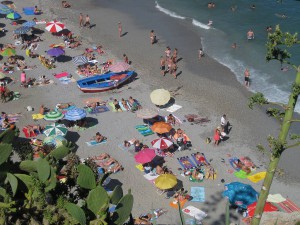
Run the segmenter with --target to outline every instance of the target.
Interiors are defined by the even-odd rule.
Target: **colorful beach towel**
[[[102,142],[98,142],[94,140],[92,140],[88,142],[85,143],[89,146],[94,146],[102,144],[107,143],[107,140],[103,140]]]
[[[205,188],[203,187],[191,187],[191,196],[194,198],[190,201],[195,202],[205,202]]]
[[[90,111],[88,112],[91,114],[96,114],[105,112],[110,111],[108,107],[104,105],[102,106],[98,106]]]
[[[276,204],[274,205],[278,206],[279,210],[282,211],[289,213],[295,212],[299,212],[300,210],[300,208],[293,202],[289,199],[287,199],[284,201]]]
[[[234,176],[235,176],[241,179],[245,179],[249,176],[252,175],[250,174],[252,173],[248,174],[244,171],[243,170],[239,170],[239,171],[234,172]]]
[[[138,125],[135,127],[138,131],[138,132],[144,136],[146,136],[154,134],[154,132],[146,125]]]
[[[35,120],[43,119],[44,117],[44,115],[40,114],[32,114],[32,119]]]
[[[240,171],[240,168],[239,168],[234,164],[238,162],[238,158],[236,157],[232,157],[234,158],[230,158],[229,161],[230,164],[233,168],[234,169],[237,171]]]
[[[173,201],[172,201],[168,204],[173,208],[178,209],[178,203]],[[184,199],[180,201],[180,207],[183,208],[185,203],[187,202],[187,199]]]
[[[177,158],[177,159],[179,163],[183,168],[184,169],[192,169],[196,167],[192,161],[188,156],[183,157]]]
[[[58,79],[64,77],[66,77],[70,74],[67,72],[63,72],[61,73],[53,75]]]
[[[138,164],[135,166],[139,171],[144,172],[144,169],[142,164]]]
[[[61,77],[63,78],[59,78],[60,83],[63,84],[67,84],[76,82],[76,78],[75,80],[72,76],[71,78],[65,77]]]
[[[202,154],[202,155],[204,158],[206,163],[209,164],[209,163],[206,158],[204,154],[205,153],[201,153],[197,152],[198,153],[192,153],[191,155],[197,166],[203,165],[203,162],[199,160],[196,159],[196,155],[198,154]]]
[[[266,174],[265,170],[264,172],[260,172],[247,177],[251,182],[256,183],[264,179],[266,175]]]
[[[199,209],[193,206],[189,206],[181,210],[183,211],[183,212],[192,217],[196,219],[197,220],[201,221],[208,215],[203,211],[202,211]]]
[[[26,7],[22,9],[24,10],[23,11],[25,15],[35,15],[34,11],[34,7]]]
[[[134,150],[134,145],[130,145],[129,147],[125,147],[124,144],[119,144],[118,146],[121,150],[126,151]]]

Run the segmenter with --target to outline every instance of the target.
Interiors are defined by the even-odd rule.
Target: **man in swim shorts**
[[[244,73],[245,79],[245,83],[243,84],[247,87],[251,86],[250,85],[250,73],[248,69],[246,68]]]

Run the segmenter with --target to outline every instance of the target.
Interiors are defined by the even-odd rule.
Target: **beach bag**
[[[209,144],[211,142],[211,138],[207,137],[206,140],[206,144]]]

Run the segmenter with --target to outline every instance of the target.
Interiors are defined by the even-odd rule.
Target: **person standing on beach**
[[[165,48],[167,49],[165,51],[166,57],[166,59],[169,59],[171,54],[171,50],[169,46]]]
[[[173,52],[173,57],[172,55],[173,63],[177,64],[175,63],[177,63],[177,59],[178,51],[176,47]]]
[[[151,29],[150,34],[150,41],[152,45],[156,42],[156,36],[153,29],[152,31]]]
[[[123,54],[123,58],[125,63],[129,64],[129,60],[126,54]]]
[[[20,76],[21,84],[25,84],[26,82],[26,75],[25,71],[22,71],[21,75]]]
[[[91,28],[90,24],[91,25],[90,23],[90,19],[89,15],[86,15],[85,22],[84,26],[90,28]]]
[[[160,67],[161,73],[164,77],[166,73],[165,69],[166,61],[164,57],[162,55],[160,61]]]
[[[118,24],[118,30],[120,39],[122,36],[122,25],[120,21]]]
[[[79,24],[81,28],[83,25],[83,15],[84,14],[80,13],[79,18],[79,22],[81,24]]]
[[[198,57],[199,61],[204,55],[204,53],[201,47],[198,52]]]
[[[246,68],[244,73],[245,81],[244,85],[247,87],[251,86],[250,85],[250,73],[248,69]]]

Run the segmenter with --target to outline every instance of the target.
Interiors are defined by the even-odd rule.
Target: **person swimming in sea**
[[[254,33],[252,29],[250,29],[247,33],[247,39],[250,40],[254,39]]]
[[[284,14],[274,14],[278,17],[284,19],[289,18]]]

